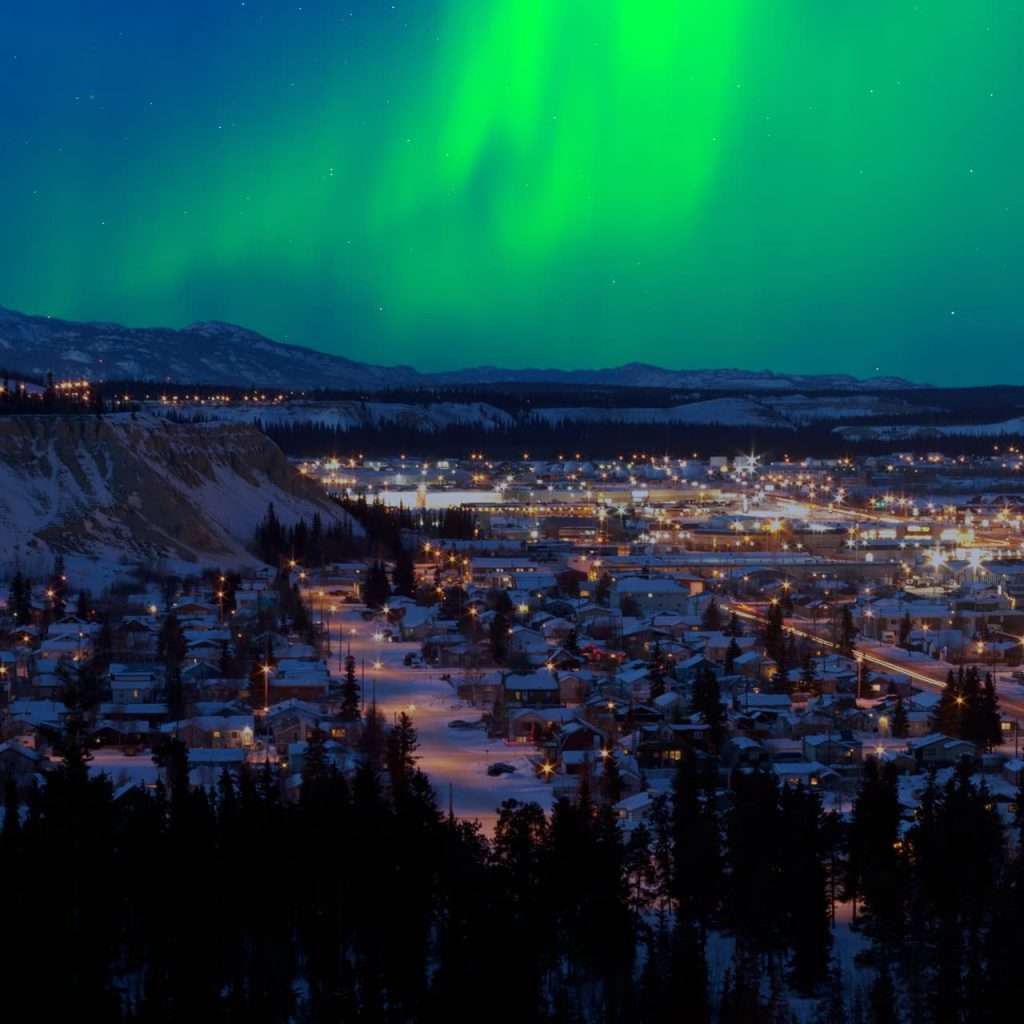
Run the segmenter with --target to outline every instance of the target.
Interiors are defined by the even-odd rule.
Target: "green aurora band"
[[[2,162],[0,303],[31,312],[141,324],[228,319],[277,337],[376,362],[410,362],[424,369],[476,364],[590,366],[640,360],[670,365],[898,374],[945,383],[1003,382],[1015,373],[1022,320],[1021,187],[1024,6],[993,0],[860,0],[442,0],[389,4],[180,2],[159,11],[123,0],[92,6],[60,0],[43,12],[11,11],[0,57]]]

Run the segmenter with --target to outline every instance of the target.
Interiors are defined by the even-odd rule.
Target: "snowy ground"
[[[402,663],[406,653],[419,653],[420,643],[381,642],[373,638],[381,627],[379,622],[365,622],[360,615],[361,608],[348,606],[331,621],[332,642],[335,646],[331,664],[332,675],[340,674],[336,640],[340,625],[359,667],[365,664],[366,698],[368,702],[375,691],[378,709],[389,722],[403,710],[411,715],[419,737],[419,767],[431,778],[443,807],[447,807],[450,792],[456,815],[478,820],[488,834],[493,829],[499,804],[506,799],[537,802],[547,809],[552,801],[551,787],[539,781],[527,759],[535,749],[488,738],[483,730],[450,729],[448,723],[456,719],[475,721],[481,717],[481,710],[457,699],[452,685],[440,678],[442,669],[405,667]],[[485,773],[488,765],[499,760],[516,766],[516,773],[492,778]],[[458,679],[458,670],[453,670],[453,680]]]
[[[107,748],[102,748],[91,752],[93,758],[89,763],[89,771],[95,774],[106,774],[116,789],[123,785],[146,786],[155,785],[160,775],[160,770],[154,762],[151,750],[144,750],[136,756],[128,756],[119,750]]]

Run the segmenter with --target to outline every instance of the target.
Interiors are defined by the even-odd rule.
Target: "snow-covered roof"
[[[546,670],[539,670],[531,673],[513,673],[505,677],[504,685],[507,690],[542,691],[557,691],[560,683],[554,674]]]

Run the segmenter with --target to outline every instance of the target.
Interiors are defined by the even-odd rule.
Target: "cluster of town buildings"
[[[562,792],[615,775],[612,793],[624,821],[641,819],[682,757],[715,753],[723,787],[739,772],[767,767],[786,782],[819,787],[841,801],[855,793],[866,758],[887,760],[920,785],[928,768],[954,765],[966,756],[991,775],[995,797],[1011,805],[1024,765],[1015,755],[1018,670],[1024,626],[1024,558],[1020,550],[1021,504],[993,495],[940,502],[871,487],[876,476],[958,473],[960,466],[930,457],[906,462],[890,459],[759,467],[756,457],[694,467],[651,460],[606,464],[575,461],[495,467],[473,458],[477,480],[460,481],[461,465],[446,465],[453,485],[480,483],[481,472],[505,477],[499,501],[463,501],[476,517],[474,535],[452,538],[407,525],[402,538],[415,553],[414,585],[365,610],[370,560],[318,567],[289,565],[241,574],[226,605],[224,580],[210,574],[172,591],[155,585],[105,598],[87,611],[53,613],[43,587],[35,587],[29,621],[5,617],[0,648],[0,770],[27,786],[47,771],[72,717],[99,761],[108,756],[122,769],[172,735],[187,744],[195,783],[211,784],[222,770],[273,760],[291,794],[298,790],[305,747],[314,732],[326,738],[330,755],[342,769],[355,764],[362,722],[343,710],[344,610],[361,612],[380,643],[408,644],[405,670],[441,673],[494,739],[528,751],[537,775]],[[968,664],[994,673],[1003,709],[1004,742],[989,750],[934,727],[944,672]],[[183,711],[172,715],[159,636],[173,614],[187,645],[180,669]],[[281,572],[302,596],[312,624],[301,636],[277,611]],[[765,621],[781,605],[794,656],[780,664],[764,644]],[[86,708],[66,704],[67,681],[87,669],[96,696]],[[346,466],[350,474],[407,472],[414,481],[422,466]],[[853,648],[838,636],[839,622],[857,637]]]

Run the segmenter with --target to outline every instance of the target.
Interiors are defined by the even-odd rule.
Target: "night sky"
[[[641,360],[663,365],[896,374],[939,383],[1021,382],[1024,6],[1013,0],[428,0],[385,3],[153,0],[6,0],[0,35],[0,304],[35,314],[176,326],[200,319],[231,320],[279,338],[374,362],[408,362],[424,370],[473,364],[594,366]]]

